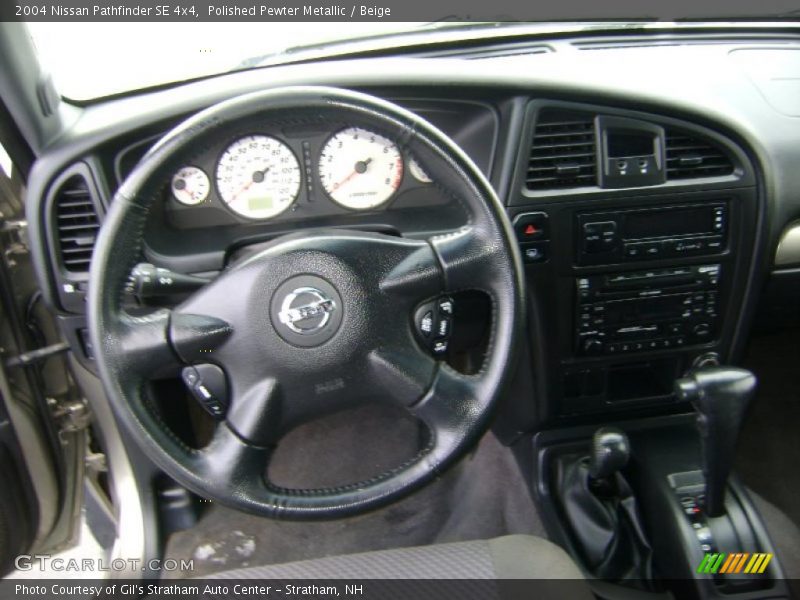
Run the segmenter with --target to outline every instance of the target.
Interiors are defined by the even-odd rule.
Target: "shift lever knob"
[[[728,477],[731,471],[736,443],[746,409],[755,391],[757,378],[747,370],[729,367],[710,367],[697,370],[676,381],[675,390],[679,400],[691,402],[698,414],[697,424],[702,444],[703,458],[703,470],[706,482],[705,509],[710,516],[719,516],[724,513],[724,498]]]
[[[592,479],[607,479],[626,466],[630,456],[630,447],[627,435],[619,429],[611,427],[602,427],[596,431],[593,437],[589,466],[589,474]]]

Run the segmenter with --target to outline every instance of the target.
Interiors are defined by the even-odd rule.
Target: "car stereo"
[[[676,257],[717,254],[725,250],[727,226],[727,202],[720,202],[597,213],[578,213],[576,218],[578,234],[577,262],[582,265],[601,264],[626,261],[641,261]]]
[[[576,282],[577,298],[576,307],[575,338],[577,354],[586,355],[605,355],[679,348],[686,345],[711,342],[719,331],[719,293],[721,270],[720,264],[711,264],[598,275],[578,278]]]

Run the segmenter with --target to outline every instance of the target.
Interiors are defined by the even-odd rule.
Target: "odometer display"
[[[300,166],[295,156],[288,146],[277,139],[264,135],[251,135],[237,140],[227,148],[218,162],[216,176],[217,187],[221,198],[228,207],[239,215],[253,219],[267,219],[276,216],[291,206],[299,193],[301,177]]]

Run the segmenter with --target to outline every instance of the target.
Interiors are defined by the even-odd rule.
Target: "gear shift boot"
[[[629,485],[620,472],[627,463],[630,453],[627,435],[615,428],[601,428],[594,434],[590,456],[571,455],[558,458],[557,489],[567,521],[587,569],[596,577],[606,580],[631,583],[638,586],[647,586],[652,579],[652,551],[643,529],[635,498]]]

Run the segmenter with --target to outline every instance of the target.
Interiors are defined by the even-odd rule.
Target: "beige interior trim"
[[[783,266],[800,265],[800,221],[795,221],[787,226],[781,236],[776,252],[774,263],[776,267]]]

